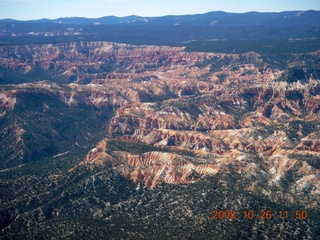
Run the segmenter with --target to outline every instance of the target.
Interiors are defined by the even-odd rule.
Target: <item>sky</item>
[[[118,17],[133,15],[143,16],[147,17],[152,16],[179,15],[189,14],[206,13],[212,11],[241,12],[257,11],[262,12],[277,12],[291,10],[320,10],[320,0],[0,0],[0,19],[10,18],[20,20],[32,20],[44,18],[53,19],[61,17],[78,17],[97,18],[105,16],[120,16]]]

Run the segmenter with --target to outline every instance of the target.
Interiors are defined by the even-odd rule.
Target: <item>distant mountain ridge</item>
[[[109,16],[98,18],[89,18],[77,17],[23,21],[8,19],[0,20],[0,45],[28,43],[51,43],[85,41],[105,41],[143,45],[166,45],[185,46],[189,45],[188,50],[196,51],[233,52],[237,49],[241,52],[255,51],[259,52],[263,49],[269,53],[277,48],[285,52],[300,51],[297,44],[308,52],[317,51],[319,47],[320,31],[320,11],[292,11],[273,13],[250,12],[246,13],[229,13],[220,11],[201,14],[173,16],[153,17],[129,16],[123,17]],[[231,42],[234,41],[253,41],[249,45],[242,42]],[[244,44],[250,48],[243,49]],[[288,51],[288,46],[292,46]]]
[[[99,18],[70,17],[54,19],[45,19],[22,21],[11,19],[4,19],[0,20],[0,24],[13,23],[17,22],[44,23],[73,24],[72,25],[92,24],[96,25],[103,24],[107,25],[120,24],[124,25],[128,24],[139,25],[148,25],[152,24],[161,25],[188,25],[211,26],[257,26],[261,25],[268,26],[282,26],[305,25],[312,26],[319,25],[320,15],[320,11],[308,10],[310,11],[295,11],[273,12],[258,12],[236,13],[232,13],[220,11],[210,12],[202,14],[182,15],[172,15],[157,17],[145,17],[132,15],[124,17],[106,16]]]

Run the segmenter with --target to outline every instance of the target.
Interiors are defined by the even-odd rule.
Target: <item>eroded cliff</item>
[[[82,164],[92,164],[108,166],[127,178],[153,188],[162,183],[179,184],[187,184],[192,183],[208,175],[220,175],[222,184],[263,194],[274,200],[279,199],[287,202],[304,203],[310,206],[315,206],[320,193],[319,182],[319,158],[320,82],[307,68],[316,66],[319,61],[319,53],[296,54],[287,65],[306,69],[301,79],[292,78],[294,71],[277,68],[262,56],[256,53],[234,54],[186,52],[180,47],[139,46],[101,42],[80,42],[69,44],[27,45],[0,47],[1,80],[5,84],[14,72],[38,82],[24,83],[23,79],[17,80],[17,85],[2,85],[0,96],[0,117],[5,123],[20,108],[22,96],[30,94],[47,99],[55,99],[66,111],[84,106],[106,111],[108,115],[105,119],[105,133],[100,131],[100,143],[89,152],[89,145],[84,148],[88,154]],[[10,154],[3,148],[2,153],[7,155],[6,160],[15,159],[22,161],[28,154],[25,143],[27,134],[33,129],[26,129],[28,124],[20,120],[14,125],[3,125],[1,135],[3,139],[18,142]],[[53,106],[43,100],[35,110],[43,116],[49,113]],[[91,139],[89,135],[84,134],[82,138],[77,140],[75,146],[85,144],[86,138]],[[58,150],[44,151],[49,156],[59,154]],[[50,136],[54,138],[59,134],[52,132]]]

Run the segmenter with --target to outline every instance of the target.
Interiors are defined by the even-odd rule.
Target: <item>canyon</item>
[[[320,51],[319,10],[299,11],[230,13],[219,11],[197,14],[155,17],[133,15],[124,17],[108,16],[96,18],[74,17],[32,20],[0,19],[0,239],[256,239],[320,239]],[[68,7],[60,11],[68,15]],[[95,6],[90,2],[90,9]]]
[[[187,52],[181,47],[153,46],[142,46],[104,42],[76,42],[68,44],[21,45],[0,47],[0,66],[3,71],[1,78],[4,84],[7,77],[17,73],[31,78],[36,74],[45,78],[35,82],[19,82],[15,85],[2,85],[0,94],[1,118],[5,121],[6,115],[13,111],[19,103],[19,97],[23,94],[43,94],[45,98],[53,98],[68,107],[91,106],[100,109],[107,109],[110,114],[110,121],[106,123],[105,136],[96,147],[89,151],[80,165],[92,164],[102,166],[110,164],[114,170],[127,178],[153,188],[160,184],[190,184],[206,176],[218,174],[231,176],[237,180],[239,188],[254,192],[258,192],[274,200],[278,198],[286,202],[299,202],[313,207],[319,204],[317,200],[320,192],[319,175],[320,142],[319,138],[320,82],[317,78],[316,71],[310,72],[319,62],[320,52],[289,55],[287,65],[303,71],[303,78],[290,81],[290,70],[273,67],[262,55],[255,53],[235,54],[196,52]],[[24,135],[26,131],[19,122],[1,130],[2,135],[14,141],[17,146],[10,156],[21,164],[26,156]],[[117,143],[132,143],[132,149],[109,150],[108,146]],[[133,153],[136,146],[153,146],[156,150]],[[235,184],[226,181],[222,176],[220,182],[226,185]],[[44,115],[48,107],[44,104],[41,109]],[[288,175],[294,180],[287,184]],[[306,69],[306,61],[313,66]],[[47,156],[58,154],[54,151]]]

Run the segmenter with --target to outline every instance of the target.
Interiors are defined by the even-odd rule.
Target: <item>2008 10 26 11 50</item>
[[[243,213],[238,213],[234,210],[213,210],[212,213],[212,219],[216,220],[231,219],[247,219],[251,220],[256,219],[265,220],[269,220],[274,218],[287,219],[291,217],[297,219],[304,220],[308,218],[308,212],[305,210],[297,210],[294,212],[290,212],[287,210],[271,211],[273,210],[261,210],[258,212],[256,212],[252,210],[245,210],[241,212]]]

